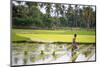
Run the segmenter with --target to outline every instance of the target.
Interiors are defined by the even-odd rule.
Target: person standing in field
[[[72,62],[76,62],[75,61],[77,57],[77,53],[76,51],[78,48],[78,44],[77,46],[76,40],[77,34],[74,34],[74,36],[72,40],[72,59],[71,57]]]
[[[74,37],[72,41],[72,50],[79,48],[78,47],[77,42],[76,44],[76,40],[77,34],[74,34]]]

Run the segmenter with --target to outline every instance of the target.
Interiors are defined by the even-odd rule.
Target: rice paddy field
[[[11,38],[12,44],[12,65],[24,65],[37,64],[54,63],[70,62],[74,62],[89,61],[93,61],[97,60],[95,58],[96,53],[95,55],[96,46],[95,48],[96,43],[95,36],[96,38],[95,34],[95,30],[93,29],[86,30],[86,29],[64,30],[40,30],[24,29],[12,29],[12,40]],[[72,49],[72,40],[73,36],[76,32],[77,36],[77,40],[75,40],[79,43],[78,45],[78,49],[74,51],[74,54],[71,49]],[[29,42],[28,41],[35,41],[35,43]],[[20,41],[26,41],[28,42],[22,42],[20,43]],[[17,42],[18,40],[19,42]],[[41,42],[43,43],[40,43]],[[55,42],[57,43],[54,43]]]
[[[37,41],[50,42],[72,42],[73,35],[76,33],[77,35],[77,42],[86,42],[84,43],[88,42],[86,43],[91,42],[93,42],[91,43],[95,42],[95,30],[83,30],[85,29],[79,30],[32,30],[26,29],[28,30],[22,29],[13,29],[12,31],[12,35],[15,35],[13,36],[12,37],[12,41],[16,41],[27,40]]]

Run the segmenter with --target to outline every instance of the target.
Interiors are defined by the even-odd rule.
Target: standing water
[[[33,64],[37,64],[50,63],[54,63],[69,62],[73,62],[88,61],[94,61],[95,59],[95,45],[93,44],[81,44],[79,45],[79,49],[76,50],[72,52],[72,49],[71,44],[52,44],[46,43],[42,44],[38,43],[13,43],[12,48],[12,65],[22,65]]]

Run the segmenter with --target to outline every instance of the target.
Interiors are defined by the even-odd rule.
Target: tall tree
[[[84,19],[86,22],[87,28],[90,28],[91,20],[92,20],[93,10],[89,5],[88,7],[84,7],[83,9],[84,13],[83,12]]]

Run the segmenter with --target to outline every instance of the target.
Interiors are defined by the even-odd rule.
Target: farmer
[[[72,42],[72,56],[74,52],[78,49],[78,44],[77,46],[76,40],[77,34],[74,34],[74,36]]]
[[[77,53],[76,51],[78,48],[78,44],[77,46],[76,40],[77,34],[74,34],[74,36],[72,42],[72,59],[71,57],[72,62],[76,62],[75,61],[77,57]]]
[[[78,44],[77,46],[76,40],[77,34],[74,34],[74,37],[72,41],[72,50],[77,49],[78,49]]]

